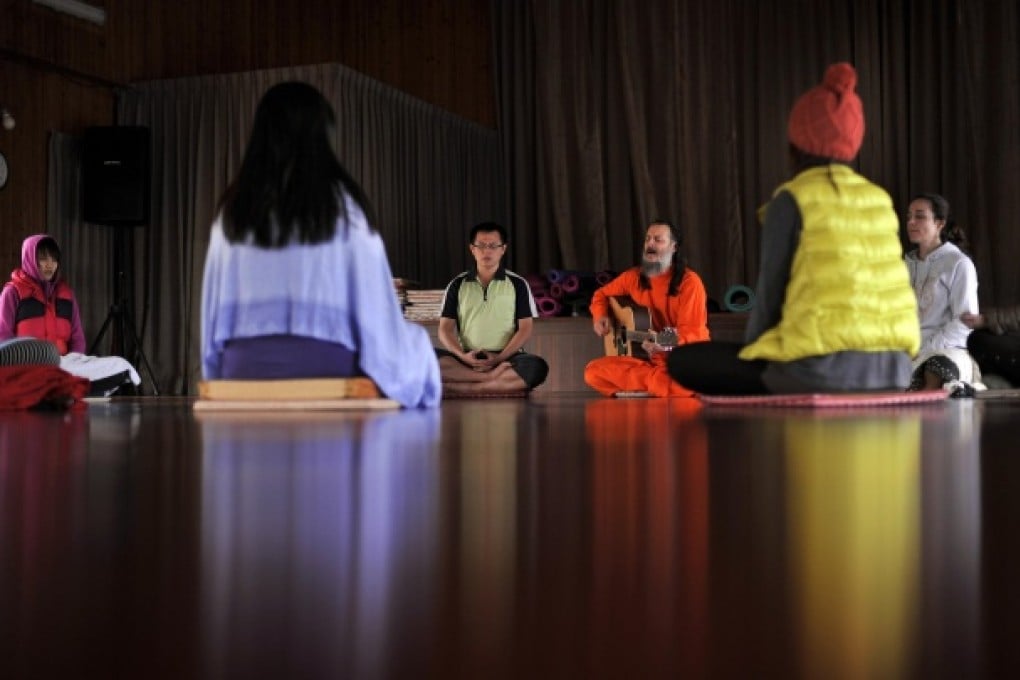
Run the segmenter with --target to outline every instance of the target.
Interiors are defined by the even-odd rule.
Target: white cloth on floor
[[[139,386],[141,382],[140,376],[132,365],[122,357],[114,356],[99,357],[72,352],[61,357],[60,367],[73,375],[95,381],[110,377],[127,370],[131,383]]]

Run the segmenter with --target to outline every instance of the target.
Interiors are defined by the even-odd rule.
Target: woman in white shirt
[[[948,201],[937,193],[922,193],[914,197],[909,206],[907,217],[907,237],[916,246],[905,255],[911,283],[917,297],[921,334],[921,348],[914,362],[910,390],[938,389],[959,382],[971,384],[980,382],[980,373],[967,351],[967,338],[972,330],[961,321],[961,315],[978,313],[978,280],[973,262],[959,247],[966,242],[963,230],[951,221]]]

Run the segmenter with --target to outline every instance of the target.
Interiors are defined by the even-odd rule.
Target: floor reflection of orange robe
[[[597,400],[587,403],[585,414],[587,436],[592,449],[592,579],[588,611],[591,666],[609,677],[656,675],[666,668],[681,670],[698,678],[707,674],[705,647],[709,624],[708,591],[709,555],[709,492],[708,437],[698,401]]]

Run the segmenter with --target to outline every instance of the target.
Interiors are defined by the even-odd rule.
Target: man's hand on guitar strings
[[[603,337],[609,334],[611,330],[611,323],[609,317],[602,317],[593,321],[593,329],[596,335],[600,337]]]
[[[648,340],[643,341],[641,346],[645,353],[650,356],[655,353],[666,352],[670,351],[673,347],[666,347],[659,344],[652,340],[648,339]]]

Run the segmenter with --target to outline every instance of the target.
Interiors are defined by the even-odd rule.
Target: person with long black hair
[[[438,366],[426,329],[404,320],[395,293],[392,274],[382,239],[372,227],[372,210],[366,195],[340,163],[333,148],[335,113],[320,92],[307,83],[285,82],[268,89],[258,105],[251,134],[237,178],[226,191],[211,230],[203,280],[201,319],[202,375],[207,379],[262,379],[369,376],[383,393],[406,407],[436,406],[442,397]]]

